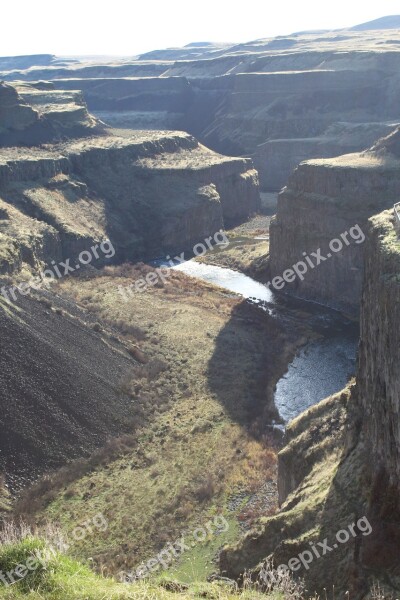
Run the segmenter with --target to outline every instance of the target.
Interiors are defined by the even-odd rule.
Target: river
[[[243,274],[226,268],[200,263],[191,260],[173,267],[173,268],[191,276],[224,288],[256,303],[273,315],[275,307],[284,307],[288,311],[298,309],[304,311],[311,328],[318,336],[300,350],[290,365],[286,374],[278,382],[275,395],[275,404],[283,420],[288,422],[309,407],[330,395],[342,389],[355,372],[357,347],[359,334],[358,326],[339,313],[319,305],[275,294],[262,284]]]

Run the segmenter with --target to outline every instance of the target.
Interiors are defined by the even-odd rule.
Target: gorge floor
[[[59,521],[67,532],[94,513],[102,512],[111,525],[107,533],[78,543],[71,550],[77,558],[91,558],[110,573],[133,568],[185,532],[193,531],[217,514],[224,515],[230,525],[226,534],[212,537],[189,552],[173,570],[180,579],[204,579],[215,570],[214,559],[222,545],[237,538],[241,529],[251,527],[260,511],[271,513],[277,508],[276,467],[277,447],[272,436],[264,435],[262,425],[274,411],[272,400],[273,389],[300,340],[299,334],[288,336],[276,319],[222,290],[172,271],[165,285],[135,295],[124,303],[117,288],[152,268],[143,266],[106,268],[101,276],[65,280],[57,288],[57,294],[76,303],[98,324],[99,335],[107,345],[111,336],[122,338],[133,356],[131,373],[120,382],[121,392],[128,396],[131,419],[141,423],[133,447],[121,446],[119,453],[104,457],[101,463],[83,473],[81,466],[64,478],[55,476],[45,494],[41,484],[28,491],[17,507],[17,513],[28,513],[36,522]],[[261,504],[256,494],[267,486],[270,491]]]
[[[76,558],[93,558],[97,567],[110,574],[136,567],[181,534],[193,531],[217,514],[225,517],[230,527],[223,535],[209,536],[205,542],[190,549],[168,572],[181,581],[204,580],[216,570],[215,560],[221,547],[238,539],[242,533],[252,528],[260,516],[273,514],[277,508],[277,455],[279,440],[267,425],[278,418],[273,401],[275,385],[284,373],[297,348],[318,334],[307,324],[310,314],[298,309],[282,312],[282,318],[274,317],[225,290],[171,269],[166,282],[124,300],[117,289],[152,270],[148,265],[107,267],[98,275],[67,279],[56,286],[50,309],[61,319],[68,318],[68,306],[76,306],[105,345],[120,339],[133,359],[131,369],[119,382],[120,393],[128,397],[127,411],[136,428],[132,441],[116,441],[113,448],[105,452],[100,463],[87,460],[87,467],[72,464],[66,477],[56,475],[45,489],[41,483],[27,491],[17,506],[17,513],[39,522],[60,522],[66,533],[94,513],[102,512],[112,525],[111,530],[92,539],[73,544],[71,551]]]

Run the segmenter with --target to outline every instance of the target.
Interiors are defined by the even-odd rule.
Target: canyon
[[[0,79],[28,83],[43,80],[53,89],[67,92],[81,90],[91,112],[111,126],[138,129],[175,129],[187,131],[213,150],[229,155],[252,157],[260,175],[260,182],[262,190],[277,191],[284,186],[293,168],[301,161],[311,158],[332,157],[369,148],[378,138],[388,135],[400,121],[397,98],[399,93],[399,33],[397,29],[359,29],[352,28],[329,32],[306,32],[234,45],[203,44],[150,52],[133,58],[96,60],[66,59],[51,57],[0,59]]]
[[[390,17],[344,30],[297,33],[235,45],[204,43],[153,51],[134,58],[86,59],[42,55],[0,58],[0,290],[19,285],[50,267],[108,241],[115,252],[100,257],[74,275],[20,294],[14,303],[0,294],[1,368],[0,517],[24,518],[38,528],[55,521],[69,534],[77,524],[101,510],[112,526],[95,538],[74,543],[70,554],[111,578],[134,567],[216,514],[226,515],[228,530],[191,550],[164,573],[168,598],[182,596],[194,581],[227,584],[236,598],[236,583],[257,584],[266,565],[286,565],[308,552],[313,558],[295,570],[312,594],[334,589],[340,597],[369,598],[377,581],[388,598],[400,590],[400,430],[399,426],[400,378],[400,219],[395,208],[400,193],[399,18]],[[277,385],[296,368],[295,358],[322,339],[331,322],[326,309],[350,332],[361,323],[356,371],[346,386],[286,422],[277,411]],[[286,286],[282,295],[251,281],[251,292],[240,297],[232,286],[210,276],[210,265],[233,265],[265,284],[318,250],[327,257],[331,242],[357,226],[360,236]],[[124,300],[118,289],[149,277],[171,254],[193,256],[193,247],[221,230],[227,233],[228,247],[169,271],[165,278]],[[220,597],[212,586],[189,597]],[[336,535],[351,525],[353,533],[344,544]],[[332,548],[320,556],[309,551],[322,543]],[[280,192],[276,202],[260,194],[261,190]],[[323,356],[312,355],[321,379]],[[255,599],[261,589],[249,587]],[[358,524],[369,523],[369,533]]]

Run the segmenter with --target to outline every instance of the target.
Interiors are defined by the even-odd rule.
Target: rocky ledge
[[[31,267],[49,260],[71,257],[102,239],[111,239],[116,249],[115,261],[151,258],[189,249],[228,224],[244,220],[259,208],[258,176],[249,159],[224,157],[207,149],[191,136],[180,132],[148,132],[125,132],[123,136],[109,135],[66,142],[40,148],[7,148],[0,151],[0,272],[7,273],[20,270],[25,262]]]
[[[23,145],[32,146],[43,143],[53,142],[63,139],[79,137],[101,133],[103,128],[100,122],[89,114],[81,93],[76,91],[66,92],[53,91],[51,84],[17,84],[11,85],[0,82],[0,147],[16,145]]]

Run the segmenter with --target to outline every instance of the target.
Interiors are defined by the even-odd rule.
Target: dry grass
[[[19,513],[27,512],[39,522],[50,520],[59,523],[66,532],[93,514],[102,512],[112,526],[107,533],[74,545],[73,551],[77,557],[92,557],[98,568],[106,568],[108,573],[134,567],[161,549],[167,541],[175,540],[183,530],[192,530],[209,519],[210,514],[225,514],[231,523],[228,538],[218,538],[208,552],[205,576],[212,571],[218,545],[235,538],[239,526],[238,515],[243,506],[232,511],[228,508],[229,498],[239,490],[252,498],[266,481],[276,478],[276,450],[270,441],[259,435],[263,412],[269,402],[269,390],[285,367],[286,357],[282,334],[275,322],[256,309],[211,286],[188,278],[180,272],[172,272],[164,288],[152,288],[123,303],[117,288],[133,275],[140,277],[151,267],[144,265],[124,266],[116,268],[106,268],[101,277],[63,281],[58,291],[84,305],[102,329],[102,335],[117,336],[127,348],[134,344],[146,359],[132,366],[131,375],[121,383],[121,392],[134,404],[140,426],[129,441],[122,437],[87,459],[75,463],[40,482],[28,492],[18,506]],[[276,496],[269,509],[276,507]]]
[[[268,264],[269,252],[269,229],[271,217],[257,215],[253,219],[226,232],[227,237],[230,243],[226,248],[217,247],[213,250],[208,252],[204,257],[199,257],[195,260],[204,263],[229,268],[246,274],[260,281],[267,281]],[[256,238],[262,236],[268,239],[262,240]]]
[[[10,496],[8,490],[6,486],[6,481],[4,475],[0,473],[0,516],[2,512],[3,513],[7,513],[10,509]]]

